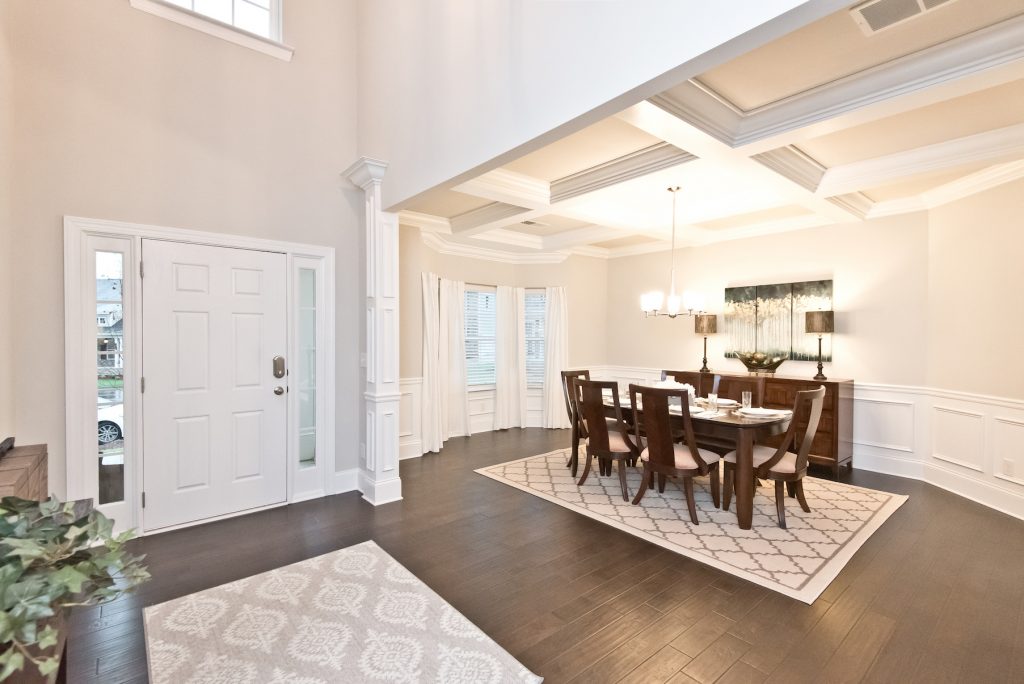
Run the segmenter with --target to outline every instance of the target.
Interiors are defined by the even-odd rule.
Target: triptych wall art
[[[736,352],[762,352],[769,356],[785,356],[792,360],[817,361],[817,335],[806,333],[804,327],[805,311],[832,310],[833,280],[818,280],[805,282],[725,288],[724,328],[728,338],[726,357],[736,358]],[[826,335],[823,341],[823,361],[831,362],[831,335]]]

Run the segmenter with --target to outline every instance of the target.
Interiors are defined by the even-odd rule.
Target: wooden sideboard
[[[47,471],[48,467],[47,448],[45,444],[16,447],[6,453],[0,460],[0,496],[15,496],[25,499],[41,501],[48,498]]]
[[[842,465],[852,469],[853,390],[855,382],[845,379],[828,379],[820,382],[809,378],[774,375],[765,377],[764,406],[768,408],[792,408],[798,391],[816,389],[824,384],[826,390],[821,417],[809,457],[810,463],[828,467],[836,478]],[[715,373],[705,373],[707,380],[703,382],[700,393],[705,394],[709,391]],[[783,438],[777,437],[763,441],[769,445],[777,445]],[[751,377],[746,374],[717,373],[717,375],[735,377]]]

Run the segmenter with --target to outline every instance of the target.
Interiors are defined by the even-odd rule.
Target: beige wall
[[[11,269],[13,263],[12,244],[12,228],[10,215],[12,166],[11,147],[13,140],[12,118],[13,110],[13,70],[6,33],[0,30],[0,440],[15,433],[14,371],[12,309],[14,295],[13,290],[14,281]],[[0,3],[0,25],[6,25],[10,7],[5,3]]]
[[[573,365],[594,365],[602,363],[606,353],[606,320],[605,297],[607,286],[607,261],[588,257],[572,256],[557,264],[520,265],[442,254],[423,244],[418,229],[402,226],[400,238],[400,280],[401,316],[400,373],[403,378],[418,377],[422,374],[422,304],[420,273],[432,271],[443,277],[478,284],[529,287],[565,286],[569,313],[569,362]]]
[[[359,429],[360,274],[361,193],[348,189],[339,174],[356,158],[355,0],[307,0],[285,3],[286,41],[296,48],[293,60],[287,63],[131,8],[125,0],[5,0],[3,28],[15,59],[16,140],[11,156],[16,172],[13,218],[15,259],[12,275],[18,287],[13,309],[19,332],[14,344],[18,442],[49,442],[51,488],[61,494],[64,488],[64,392],[62,278],[62,215],[73,215],[240,234],[333,246],[337,249],[337,469],[356,467],[357,448],[345,448]]]
[[[1024,305],[1021,300],[1024,263],[1024,180],[1019,180],[930,211],[929,253],[929,359],[927,384],[932,387],[1024,399],[1024,369],[1019,361],[1024,345]]]
[[[826,375],[865,382],[922,385],[926,377],[925,345],[928,279],[926,214],[921,213],[864,222],[727,242],[681,250],[677,256],[677,276],[683,287],[705,293],[707,310],[722,313],[725,287],[830,278],[834,280],[834,308],[837,313],[837,334],[833,335],[833,364],[826,364]],[[669,252],[616,259],[609,261],[608,310],[608,363],[612,365],[689,369],[700,368],[703,339],[693,333],[693,318],[642,319],[638,308],[641,292],[667,288]],[[709,337],[709,365],[714,369],[744,371],[738,360],[724,358],[725,335]],[[784,362],[779,374],[813,376],[814,363]]]

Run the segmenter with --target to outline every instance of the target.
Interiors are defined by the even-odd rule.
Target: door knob
[[[285,390],[283,387],[279,386],[273,389],[275,395],[280,395],[284,394]]]

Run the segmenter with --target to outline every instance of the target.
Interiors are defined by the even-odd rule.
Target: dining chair
[[[593,459],[597,457],[599,465],[599,475],[611,475],[613,461],[617,461],[623,499],[629,501],[626,473],[627,462],[634,462],[641,454],[629,435],[628,427],[623,416],[616,382],[575,379],[573,383],[576,400],[587,435],[584,441],[586,456],[584,470],[578,483],[581,487],[588,477]],[[610,390],[614,416],[606,421],[605,390]]]
[[[817,389],[797,392],[791,422],[780,446],[776,448],[755,444],[753,452],[754,477],[774,481],[779,528],[786,528],[784,504],[786,486],[790,487],[790,496],[795,496],[804,512],[810,512],[803,490],[802,481],[806,474],[808,465],[808,456],[820,419],[826,389],[822,385]],[[736,451],[724,455],[724,476],[723,509],[728,510],[733,490],[736,461]]]
[[[710,388],[708,374],[695,371],[683,371],[661,370],[661,380],[664,381],[670,379],[679,383],[689,384],[695,388],[697,396],[705,396]]]
[[[640,488],[632,503],[638,506],[649,487],[653,487],[655,474],[659,479],[659,491],[664,491],[665,478],[681,481],[692,524],[698,524],[693,488],[693,477],[710,475],[710,490],[715,507],[719,507],[719,454],[697,447],[689,411],[688,391],[679,389],[646,387],[630,384],[629,389],[635,427],[642,424],[646,433],[647,445],[640,455],[640,460],[643,466],[643,475]],[[680,417],[683,425],[684,443],[677,443],[673,426],[673,417],[670,413],[671,400],[678,400],[681,410]],[[643,411],[638,410],[638,399]]]
[[[715,374],[711,392],[716,394],[721,398],[730,399],[737,402],[741,402],[741,396],[744,391],[750,391],[752,395],[752,406],[763,406],[765,386],[765,377],[726,376]]]
[[[575,402],[575,394],[572,387],[573,380],[578,379],[590,380],[590,370],[564,370],[560,372],[564,399],[572,431],[572,450],[565,466],[572,468],[571,476],[576,477],[576,465],[578,461],[578,451],[580,439],[585,438],[585,429],[581,429],[579,412]]]

